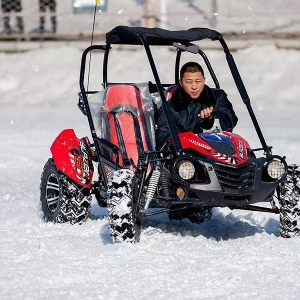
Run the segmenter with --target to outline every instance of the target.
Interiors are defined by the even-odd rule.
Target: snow
[[[0,89],[1,99],[0,122],[1,139],[0,174],[0,296],[2,300],[9,299],[274,299],[299,299],[300,289],[300,239],[284,239],[279,236],[279,219],[277,215],[256,212],[234,211],[227,209],[215,209],[211,221],[198,226],[187,221],[169,221],[166,214],[150,217],[143,222],[141,241],[137,244],[112,244],[109,235],[106,210],[93,202],[90,218],[82,225],[72,225],[44,223],[39,205],[39,187],[41,171],[50,154],[49,147],[56,136],[65,128],[74,128],[79,137],[89,135],[87,120],[76,107],[81,50],[73,48],[52,48],[14,54],[0,54]],[[298,70],[300,51],[280,49],[271,46],[246,48],[233,53],[235,59],[251,99],[254,110],[268,144],[273,146],[273,154],[286,155],[289,163],[299,163],[299,133]],[[249,117],[224,64],[224,52],[209,49],[207,55],[211,61],[220,82],[234,105],[239,121],[235,131],[246,138],[252,147],[260,146]],[[142,51],[121,50],[117,52],[113,61],[115,67],[108,76],[135,81],[147,80],[147,65],[142,62]],[[174,52],[154,50],[155,57],[167,83],[172,81],[171,67],[174,57]],[[98,76],[97,80],[91,78],[91,90],[101,84],[99,69],[94,68],[91,73]],[[129,54],[134,56],[134,63],[128,58]],[[211,79],[207,72],[207,80],[211,86]],[[92,57],[101,60],[101,54]],[[168,65],[168,60],[172,55],[172,62]]]

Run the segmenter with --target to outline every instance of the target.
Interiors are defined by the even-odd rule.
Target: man
[[[21,12],[22,10],[21,0],[2,0],[1,5],[2,10],[4,13],[17,12]],[[10,19],[9,15],[5,15],[3,18],[4,26],[4,33],[7,34],[12,34],[12,30],[10,24]],[[23,20],[21,16],[16,16],[17,26],[19,31],[17,32],[21,34],[25,31],[24,30]]]
[[[189,62],[181,67],[179,85],[176,91],[173,93],[172,97],[168,102],[169,107],[173,115],[175,123],[179,132],[190,132],[199,133],[203,132],[203,129],[209,129],[213,126],[215,116],[219,119],[221,128],[225,131],[232,131],[238,120],[230,103],[225,92],[219,89],[212,90],[205,84],[205,80],[203,68],[197,62]],[[158,112],[157,131],[157,143],[159,150],[170,137],[170,133],[164,112],[162,106]]]
[[[52,14],[56,12],[56,0],[39,0],[39,8],[40,12],[44,13],[46,12],[46,8],[48,7]],[[57,27],[56,16],[54,15],[51,16],[52,29],[52,33],[56,33]],[[44,29],[45,21],[45,15],[41,16],[40,17],[40,33],[42,33],[46,30]]]

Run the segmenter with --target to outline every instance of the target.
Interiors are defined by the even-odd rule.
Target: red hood
[[[248,142],[240,136],[236,134],[228,132],[218,133],[217,134],[207,133],[200,135],[199,136],[191,132],[187,132],[179,134],[180,141],[183,149],[192,149],[221,163],[237,166],[245,163],[248,159],[247,149],[250,149],[250,146]],[[215,149],[217,148],[221,149],[226,142],[231,148],[230,153],[223,153],[219,150]],[[220,144],[223,143],[223,145]]]

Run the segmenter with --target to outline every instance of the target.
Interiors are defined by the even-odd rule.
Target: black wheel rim
[[[58,178],[56,174],[52,173],[48,176],[46,186],[46,201],[48,208],[51,213],[54,213],[56,210],[58,206],[60,195]]]

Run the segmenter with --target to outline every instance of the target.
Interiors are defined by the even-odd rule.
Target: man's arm
[[[208,107],[200,111],[200,114],[198,114],[199,119],[197,124],[198,130],[204,129],[208,130],[209,129],[213,126],[214,123],[213,106],[209,107]]]
[[[227,95],[223,90],[214,90],[214,91],[216,98],[216,103],[215,108],[216,112],[215,117],[219,119],[222,130],[231,132],[236,125],[238,120],[238,119],[233,109],[233,107],[230,101],[228,100]]]
[[[157,143],[157,149],[160,149],[163,145],[170,137],[170,132],[166,118],[164,112],[163,107],[161,106],[158,112],[157,127],[156,133]]]

